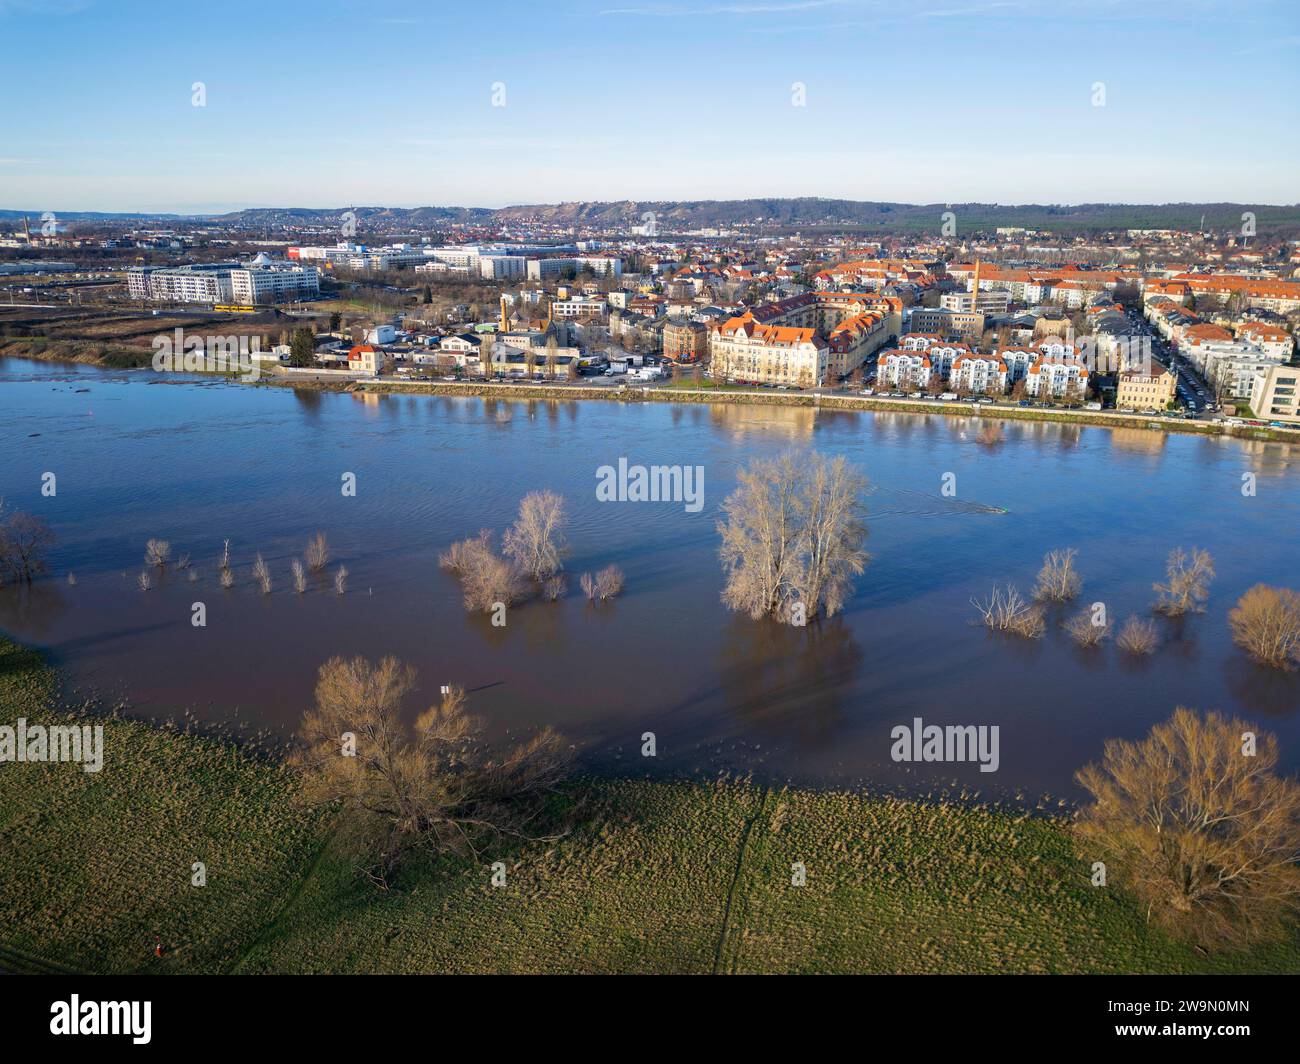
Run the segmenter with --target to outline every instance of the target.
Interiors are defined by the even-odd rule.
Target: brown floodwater
[[[130,713],[292,730],[311,698],[317,668],[333,654],[394,655],[418,667],[425,704],[443,683],[459,682],[498,736],[550,724],[571,738],[594,769],[658,774],[750,771],[770,780],[907,789],[957,782],[989,794],[1074,794],[1071,775],[1113,736],[1137,737],[1180,704],[1241,714],[1279,735],[1287,767],[1300,766],[1300,678],[1252,666],[1228,639],[1226,611],[1256,581],[1295,586],[1300,450],[1288,445],[1037,423],[1003,422],[1001,442],[981,442],[979,418],[812,411],[804,408],[504,401],[305,392],[0,359],[0,493],[11,507],[44,515],[58,534],[51,575],[27,592],[0,590],[0,631],[49,651],[73,691],[126,702]],[[803,629],[753,622],[723,609],[716,519],[743,463],[792,448],[845,455],[869,477],[870,565],[841,617]],[[971,599],[1008,580],[1028,591],[1046,549],[1075,546],[1085,582],[1081,603],[1104,602],[1113,620],[1148,611],[1168,550],[1180,545],[1209,548],[1219,569],[1207,611],[1180,624],[1159,621],[1163,644],[1152,658],[1134,663],[1111,645],[1083,652],[1053,623],[1041,641],[1007,641],[973,625]],[[513,607],[503,629],[464,612],[457,583],[436,565],[441,548],[482,528],[505,529],[525,492],[545,487],[565,495],[570,511],[567,598]],[[919,717],[927,723],[999,726],[999,770],[980,774],[973,765],[908,766],[890,760],[891,729]],[[597,468],[626,462],[703,467],[704,504],[597,501]],[[335,595],[328,573],[300,596],[291,589],[290,562],[319,529],[350,573],[345,596]],[[151,536],[188,555],[197,578],[169,569],[147,593],[136,585]],[[597,609],[578,594],[577,575],[613,562],[627,573],[623,597]],[[228,539],[238,583],[227,591],[216,579],[224,540]],[[273,571],[273,593],[263,596],[250,575],[259,551]],[[641,757],[642,733],[655,732],[658,757]],[[194,603],[205,604],[206,627],[190,624]],[[43,474],[56,475],[54,496],[41,494]],[[1244,473],[1256,475],[1256,493],[1242,494]],[[956,497],[942,494],[946,473],[955,475]],[[355,496],[340,491],[347,473],[355,474]]]

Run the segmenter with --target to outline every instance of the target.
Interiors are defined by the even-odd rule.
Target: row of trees
[[[1077,552],[1073,547],[1047,552],[1036,578],[1031,599],[1024,598],[1014,585],[994,589],[986,599],[972,601],[981,624],[992,630],[1006,632],[1030,639],[1041,637],[1047,629],[1046,608],[1051,605],[1062,605],[1077,598],[1084,583],[1076,565]],[[1151,609],[1168,617],[1203,611],[1215,573],[1209,551],[1177,548],[1167,558],[1165,580],[1152,584],[1158,598]],[[1082,646],[1097,646],[1110,635],[1111,625],[1103,604],[1095,604],[1063,622],[1064,629]],[[1116,641],[1122,650],[1138,655],[1154,652],[1159,636],[1152,621],[1132,614],[1120,630]]]
[[[1294,590],[1259,584],[1246,591],[1229,614],[1228,623],[1234,642],[1259,664],[1288,671],[1300,665],[1300,596]],[[995,589],[986,599],[973,601],[981,623],[991,629],[1031,638],[1040,637],[1046,630],[1045,605],[1067,603],[1079,595],[1083,581],[1075,566],[1076,550],[1069,548],[1048,552],[1036,578],[1032,600],[1024,598],[1013,585]],[[1165,579],[1152,584],[1158,596],[1152,608],[1155,612],[1173,618],[1204,611],[1216,570],[1208,550],[1175,548],[1167,558]],[[1110,635],[1111,625],[1104,611],[1094,605],[1065,620],[1064,627],[1080,646],[1097,646]],[[1150,654],[1160,641],[1154,623],[1133,614],[1119,630],[1116,640],[1121,649],[1134,654]]]

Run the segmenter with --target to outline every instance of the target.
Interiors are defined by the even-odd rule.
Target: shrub
[[[296,593],[301,594],[305,592],[306,588],[306,576],[304,567],[302,562],[296,558],[291,561],[292,578],[293,586]]]
[[[305,552],[305,557],[307,564],[311,571],[318,572],[324,569],[329,560],[330,554],[325,534],[320,531],[309,540]]]
[[[441,567],[457,574],[461,580],[465,609],[472,611],[490,611],[498,602],[509,606],[522,598],[525,592],[525,575],[514,562],[495,553],[492,547],[490,530],[483,530],[477,537],[455,543],[439,557]]]
[[[595,589],[596,597],[602,601],[616,597],[622,591],[624,583],[624,573],[618,566],[611,564],[597,573],[595,580]]]
[[[264,594],[270,594],[272,584],[270,571],[267,564],[260,553],[258,553],[252,570],[254,578],[259,584],[261,589]]]
[[[1117,635],[1116,642],[1121,650],[1134,655],[1148,655],[1154,652],[1159,640],[1155,625],[1149,620],[1133,615],[1128,618]]]
[[[346,566],[340,565],[336,571],[334,579],[334,587],[337,595],[341,595],[345,594],[348,575],[348,570]]]
[[[1116,867],[1121,880],[1147,908],[1149,918],[1207,944],[1237,943],[1274,933],[1296,909],[1300,886],[1300,785],[1274,774],[1278,756],[1274,736],[1259,734],[1252,754],[1247,752],[1243,735],[1258,732],[1251,724],[1210,713],[1204,718],[1180,706],[1169,721],[1155,726],[1144,741],[1107,741],[1101,763],[1087,765],[1075,777],[1095,802],[1081,812],[1077,830],[1093,852]]]
[[[165,540],[155,539],[149,539],[146,545],[145,564],[162,568],[170,558],[171,548],[169,542]]]
[[[1300,595],[1291,589],[1276,588],[1260,584],[1249,589],[1229,613],[1229,625],[1234,641],[1257,662],[1270,667],[1290,670],[1300,659]]]
[[[985,601],[971,600],[980,615],[980,623],[992,630],[1006,632],[1026,638],[1038,638],[1042,636],[1046,627],[1041,610],[1024,599],[1013,585],[1009,585],[1004,589],[995,588]]]
[[[1033,596],[1040,601],[1065,602],[1075,598],[1081,589],[1082,581],[1074,567],[1074,560],[1077,553],[1073,547],[1062,550],[1052,551],[1045,555],[1043,565],[1037,575]]]
[[[1215,575],[1212,559],[1208,551],[1197,548],[1187,551],[1182,548],[1175,548],[1168,557],[1165,582],[1153,584],[1153,588],[1160,594],[1154,609],[1169,616],[1180,616],[1189,612],[1201,612],[1208,597],[1208,588]]]
[[[1079,613],[1070,618],[1064,625],[1065,629],[1080,646],[1090,647],[1098,645],[1108,637],[1110,628],[1108,623],[1098,624],[1094,622],[1094,614],[1092,608],[1086,608]]]

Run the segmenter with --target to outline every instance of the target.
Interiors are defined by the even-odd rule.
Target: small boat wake
[[[1004,514],[1008,512],[1006,508],[903,488],[891,488],[873,484],[866,494],[869,498],[878,499],[885,504],[881,509],[873,505],[869,511],[869,517],[892,516],[945,516],[965,514]]]

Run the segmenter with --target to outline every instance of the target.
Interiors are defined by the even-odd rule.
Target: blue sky
[[[1300,199],[1300,5],[1293,0],[1155,2],[1092,0],[700,0],[696,4],[637,0],[418,2],[411,0],[224,1],[216,5],[116,0],[0,0],[0,130],[0,207],[36,210],[226,210],[248,206],[499,205],[584,199],[678,199],[808,195],[917,202],[1218,201],[1289,203]],[[206,107],[191,106],[195,81],[206,87]],[[505,106],[493,106],[493,84],[504,84]],[[1093,106],[1096,83],[1104,84],[1105,106]]]

